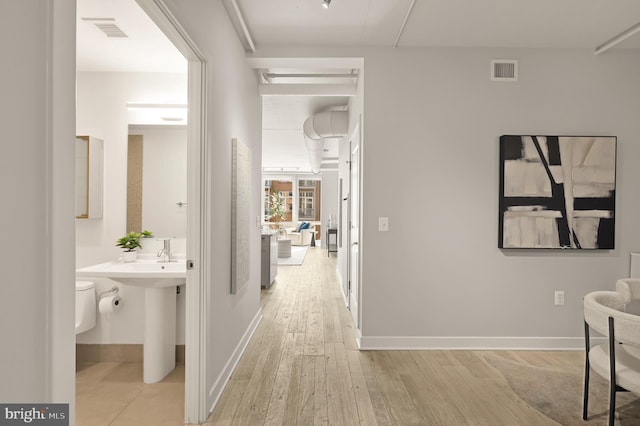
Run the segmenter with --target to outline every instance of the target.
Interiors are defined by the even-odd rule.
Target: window
[[[316,222],[320,221],[320,192],[321,180],[303,179],[298,180],[298,192],[297,196],[298,200],[298,219],[302,221],[312,221]]]
[[[265,222],[292,222],[293,210],[292,181],[280,180],[265,180],[264,191],[264,218]],[[274,205],[274,196],[279,197],[282,203],[280,208]]]
[[[315,195],[315,190],[299,190],[299,219],[315,220],[315,211],[314,207]]]

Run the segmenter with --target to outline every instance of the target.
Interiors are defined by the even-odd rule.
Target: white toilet
[[[76,281],[76,296],[75,319],[75,333],[76,335],[91,329],[96,325],[97,306],[95,288],[94,283],[90,281]]]

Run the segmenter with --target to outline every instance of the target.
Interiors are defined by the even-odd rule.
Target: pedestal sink
[[[145,329],[143,363],[144,383],[156,383],[160,381],[175,368],[176,312],[176,286],[186,283],[186,264],[184,260],[168,263],[160,263],[155,260],[139,260],[135,262],[127,263],[119,261],[108,262],[87,267],[76,270],[76,277],[88,278],[92,277],[101,278],[108,278],[126,285],[145,288]]]

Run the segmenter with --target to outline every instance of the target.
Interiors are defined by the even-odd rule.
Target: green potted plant
[[[276,192],[271,195],[271,202],[269,208],[269,214],[266,220],[278,222],[286,220],[287,213],[285,203],[285,199],[280,193]]]
[[[133,231],[126,234],[122,237],[117,240],[116,246],[120,247],[124,250],[122,254],[122,258],[124,262],[132,262],[136,260],[137,256],[136,249],[142,247],[140,242],[140,238],[144,235]]]

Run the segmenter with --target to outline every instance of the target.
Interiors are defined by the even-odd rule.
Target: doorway
[[[177,21],[160,0],[136,0],[142,8],[188,61],[188,103],[189,119],[187,127],[187,194],[189,205],[187,213],[187,281],[185,333],[185,423],[199,423],[206,420],[208,415],[206,382],[206,348],[204,344],[204,311],[203,307],[206,281],[211,274],[211,264],[203,261],[211,255],[210,241],[200,236],[210,234],[208,222],[202,219],[210,216],[207,192],[202,189],[208,172],[207,163],[201,159],[207,159],[205,116],[205,60],[195,44],[181,28]]]
[[[205,349],[202,343],[203,312],[202,305],[204,286],[210,266],[200,261],[210,252],[209,243],[200,236],[208,234],[207,225],[201,218],[208,214],[206,199],[207,195],[201,189],[207,165],[202,159],[206,157],[204,137],[205,133],[203,114],[205,85],[204,81],[205,67],[204,59],[195,45],[183,31],[161,0],[131,0],[132,4],[137,5],[167,38],[187,61],[187,78],[188,84],[183,85],[188,92],[184,97],[186,105],[172,105],[187,109],[190,115],[187,125],[187,194],[186,199],[170,200],[175,204],[182,202],[180,213],[186,214],[186,253],[189,266],[186,276],[185,308],[185,337],[186,355],[185,362],[184,421],[190,423],[198,423],[205,420],[207,415],[205,382],[200,378],[205,376]],[[87,222],[83,225],[93,230],[95,235],[102,231],[100,224]],[[128,99],[127,101],[149,101],[149,99]],[[108,236],[104,243],[111,242],[112,237]],[[122,133],[126,135],[126,123]],[[119,163],[127,163],[126,158]],[[76,113],[83,114],[81,109]],[[121,157],[121,149],[117,155]],[[119,225],[113,229],[120,229]]]
[[[364,58],[248,58],[247,62],[257,71],[263,97],[263,176],[267,171],[276,174],[303,172],[312,173],[313,167],[309,169],[312,158],[320,157],[320,165],[314,169],[319,170],[323,177],[323,208],[328,213],[322,216],[321,225],[324,229],[319,232],[320,239],[326,239],[325,229],[331,221],[331,228],[338,228],[337,274],[345,305],[354,307],[354,319],[360,316],[360,276],[351,277],[351,270],[355,274],[360,266],[349,269],[349,261],[353,256],[360,257],[362,252],[351,253],[351,226],[349,206],[354,196],[360,198],[360,194],[351,194],[350,175],[348,164],[351,159],[349,140],[360,140],[362,131],[360,123],[363,109],[363,86]],[[324,144],[315,153],[304,138],[308,118],[313,120],[312,128],[316,126],[315,119],[330,110],[348,112],[348,129],[340,137],[330,138],[323,132]],[[352,298],[348,288],[350,279],[355,286]],[[329,189],[333,192],[325,198],[325,189]],[[333,206],[328,205],[328,200],[334,200]],[[324,180],[325,175],[330,175],[331,179]],[[359,234],[359,227],[352,232]],[[360,326],[360,320],[355,320],[356,325]]]

